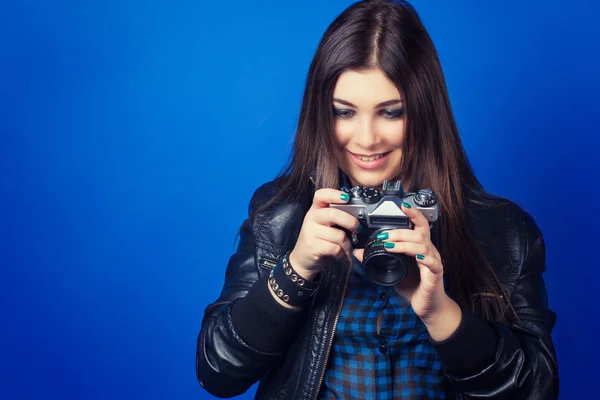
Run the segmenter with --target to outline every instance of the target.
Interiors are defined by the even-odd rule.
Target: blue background
[[[236,231],[246,215],[253,189],[272,178],[287,161],[308,65],[323,30],[350,1],[260,2],[234,1],[24,1],[2,4],[0,12],[0,399],[187,399],[210,398],[195,381],[195,343],[204,307],[218,295]],[[554,337],[560,362],[562,399],[586,398],[597,391],[599,322],[598,189],[599,103],[600,79],[598,7],[591,1],[459,2],[414,0],[415,4],[439,51],[460,131],[476,173],[489,191],[515,200],[533,214],[545,235],[548,255],[546,277],[551,306],[559,315]]]

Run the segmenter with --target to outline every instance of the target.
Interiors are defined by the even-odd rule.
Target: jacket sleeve
[[[199,384],[207,391],[215,396],[223,398],[236,396],[245,392],[268,372],[284,353],[285,345],[293,333],[298,320],[298,312],[281,306],[273,298],[267,288],[267,274],[257,265],[256,256],[255,224],[247,220],[241,230],[237,250],[230,258],[227,267],[225,281],[219,298],[205,309],[202,325],[197,341],[196,362],[196,373]],[[259,198],[265,196],[260,187],[255,193],[248,208],[250,213],[259,206]]]
[[[554,399],[558,397],[558,369],[555,351],[551,337],[551,332],[556,320],[556,314],[548,308],[547,292],[542,274],[545,270],[545,249],[542,234],[532,218],[521,209],[520,218],[511,222],[521,222],[510,226],[525,226],[525,240],[520,240],[522,252],[520,273],[511,297],[511,301],[518,318],[508,323],[496,323],[492,325],[491,336],[481,326],[482,320],[472,315],[465,323],[473,327],[479,324],[472,332],[476,331],[488,337],[480,343],[495,343],[495,353],[492,348],[491,358],[475,371],[468,371],[446,368],[445,375],[456,391],[470,398],[501,399]],[[463,358],[467,354],[479,351],[466,341],[466,346],[462,346]],[[521,229],[509,230],[508,234],[512,239],[523,238]]]

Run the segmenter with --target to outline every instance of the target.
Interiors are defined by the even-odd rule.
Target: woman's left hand
[[[401,210],[411,219],[414,225],[414,229],[396,229],[387,231],[377,237],[385,243],[386,250],[393,253],[402,253],[415,258],[419,271],[419,275],[409,267],[408,276],[404,281],[396,285],[397,292],[410,301],[413,311],[425,322],[434,319],[448,306],[449,301],[453,302],[445,293],[443,276],[444,270],[440,254],[431,241],[429,222],[419,210],[404,202]],[[359,249],[354,252],[355,257],[362,262],[364,249]]]

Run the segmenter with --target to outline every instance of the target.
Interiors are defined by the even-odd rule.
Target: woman
[[[291,399],[368,398],[420,399],[463,398],[549,399],[558,395],[558,372],[551,335],[556,315],[548,309],[543,277],[545,252],[542,236],[532,217],[512,202],[486,194],[473,173],[457,133],[437,53],[415,10],[407,3],[378,0],[354,3],[329,26],[320,43],[309,70],[291,163],[279,177],[257,189],[249,205],[249,218],[241,225],[239,247],[228,263],[222,295],[206,309],[197,347],[197,376],[202,387],[218,397],[231,397],[242,393],[260,379],[256,398]],[[430,224],[418,208],[403,202],[402,211],[411,219],[414,229],[392,229],[378,236],[390,254],[404,254],[412,259],[406,278],[393,286],[381,285],[364,276],[363,249],[353,249],[349,233],[359,234],[364,228],[357,218],[331,205],[349,202],[342,185],[382,188],[384,181],[399,181],[406,193],[427,187],[437,194],[440,218],[434,226],[441,239],[434,240]]]

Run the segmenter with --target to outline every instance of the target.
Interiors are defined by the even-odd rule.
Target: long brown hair
[[[326,187],[339,188],[339,171],[336,159],[333,126],[332,100],[335,84],[343,71],[373,68],[380,68],[405,96],[406,112],[406,137],[398,179],[402,180],[404,187],[413,190],[426,187],[432,189],[438,196],[441,216],[441,242],[439,248],[444,264],[450,296],[462,306],[473,309],[482,297],[488,300],[479,302],[484,316],[487,320],[505,319],[508,299],[493,269],[474,239],[467,217],[467,202],[472,201],[485,201],[486,196],[469,163],[458,133],[438,55],[431,39],[414,8],[405,1],[372,0],[354,3],[335,19],[323,35],[309,69],[292,155],[288,165],[277,177],[280,182],[278,191],[272,199],[250,216],[250,220],[279,200],[288,198],[303,199],[309,207],[315,189]],[[314,170],[316,174],[314,186],[310,175]]]

